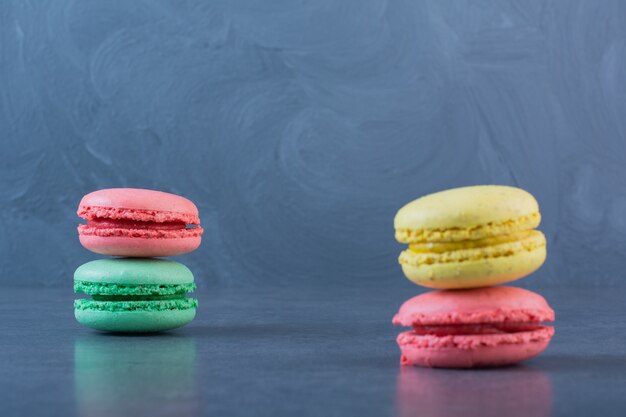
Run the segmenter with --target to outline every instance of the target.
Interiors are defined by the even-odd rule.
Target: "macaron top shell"
[[[166,222],[183,222],[189,224],[200,224],[197,206],[192,201],[177,195],[159,191],[129,188],[114,188],[95,191],[84,196],[79,204],[78,215],[84,219],[91,220],[99,218],[110,219],[123,219],[141,221]]]
[[[393,319],[393,324],[408,326],[470,324],[501,323],[507,322],[516,323],[536,323],[554,321],[554,312],[542,296],[527,290],[515,287],[495,286],[497,287],[480,288],[460,291],[456,290],[435,291],[422,294],[407,300],[401,307]]]
[[[82,264],[75,272],[73,280],[94,283],[121,284],[134,286],[147,285],[172,285],[191,284],[195,281],[192,272],[184,265],[174,261],[162,259],[124,258],[115,258],[113,259],[101,259]]]
[[[541,220],[537,200],[527,191],[515,187],[494,185],[482,185],[451,189],[424,196],[407,204],[399,210],[394,219],[394,226],[396,230],[396,237],[400,242],[407,243],[430,241],[448,241],[478,239],[494,235],[532,229],[538,226]],[[451,233],[445,233],[448,229]]]

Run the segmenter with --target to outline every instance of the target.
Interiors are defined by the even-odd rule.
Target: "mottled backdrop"
[[[77,243],[75,210],[81,195],[99,188],[128,186],[159,189],[184,195],[197,202],[206,231],[201,249],[179,259],[191,266],[203,287],[230,285],[367,285],[379,283],[410,288],[395,260],[402,246],[394,242],[392,220],[397,209],[415,197],[445,188],[486,183],[519,185],[537,195],[545,218],[541,227],[549,239],[549,261],[535,276],[520,283],[534,287],[557,284],[621,284],[626,259],[626,1],[398,1],[331,0],[185,1],[5,1],[0,3],[0,285],[69,286],[74,267],[96,257]]]

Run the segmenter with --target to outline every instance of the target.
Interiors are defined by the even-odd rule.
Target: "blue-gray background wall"
[[[0,285],[30,285],[69,286],[74,268],[96,257],[78,245],[75,210],[82,195],[95,189],[126,186],[158,189],[183,195],[197,202],[206,231],[200,250],[179,258],[194,270],[202,286],[249,285],[409,285],[395,261],[402,246],[394,242],[392,220],[397,208],[418,196],[449,187],[485,183],[514,184],[530,190],[540,202],[544,219],[541,228],[549,239],[549,262],[532,278],[519,282],[527,286],[622,283],[626,246],[626,1],[402,1],[326,0],[304,1],[6,1],[0,6]]]

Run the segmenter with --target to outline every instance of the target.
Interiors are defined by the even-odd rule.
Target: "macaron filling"
[[[95,294],[91,297],[95,301],[156,301],[173,300],[184,299],[186,294],[178,294],[156,295],[108,295]]]
[[[480,248],[527,240],[532,237],[536,239],[540,236],[541,232],[534,230],[525,230],[508,234],[493,236],[475,240],[469,240],[454,242],[433,242],[411,243],[408,248],[414,252],[419,253],[430,252],[439,253],[457,250]]]
[[[123,300],[119,299],[111,300],[80,299],[74,300],[74,309],[80,310],[111,311],[109,312],[120,311],[154,311],[181,310],[192,309],[196,308],[198,303],[196,299],[181,297],[173,299],[157,299],[147,300],[135,299],[131,296]]]
[[[77,214],[82,218],[86,220],[106,219],[117,220],[134,220],[140,222],[155,222],[159,223],[174,222],[181,222],[187,224],[200,224],[199,216],[195,213],[188,213],[160,210],[134,209],[114,207],[107,207],[84,205],[80,205]]]
[[[399,242],[411,244],[414,243],[437,242],[456,242],[470,240],[477,240],[499,235],[503,235],[515,233],[521,231],[533,229],[540,225],[541,217],[539,211],[527,215],[500,221],[496,221],[464,228],[460,227],[412,229],[398,227],[395,232],[395,237]]]
[[[413,327],[413,333],[417,335],[430,335],[439,336],[462,335],[475,335],[498,334],[514,333],[532,331],[539,329],[543,326],[539,323],[506,322],[502,323],[485,323],[469,324],[447,325],[425,325]]]
[[[87,224],[79,224],[78,229],[80,235],[87,236],[114,237],[114,236],[127,237],[171,238],[180,238],[201,236],[203,232],[202,226],[195,224],[188,224],[183,222],[177,221],[158,222],[152,221],[140,221],[129,219],[108,219],[97,218],[88,220]]]
[[[123,294],[124,296],[143,295],[162,295],[183,294],[193,292],[196,287],[196,283],[176,284],[170,284],[166,285],[160,284],[132,284],[134,285],[124,284],[93,282],[81,280],[74,280],[74,292],[100,296],[109,295],[118,295]]]
[[[491,324],[478,324],[467,327],[461,326],[444,326],[448,328],[434,329],[414,328],[413,330],[404,332],[398,335],[397,341],[400,346],[410,346],[421,349],[434,348],[446,348],[473,349],[479,346],[491,346],[537,342],[548,342],[554,334],[554,328],[536,323],[519,323],[514,325],[495,326]]]
[[[81,204],[77,212],[80,217],[87,220],[87,224],[80,224],[78,228],[79,236],[150,238],[155,239],[176,238],[185,238],[200,237],[203,232],[197,212],[181,212],[161,210],[135,209],[116,207],[108,207],[85,205]]]
[[[483,311],[465,312],[461,314],[442,311],[425,314],[398,314],[393,318],[393,323],[412,327],[412,330],[406,331],[398,335],[397,342],[402,346],[411,346],[415,348],[456,348],[467,349],[479,346],[494,346],[504,344],[513,344],[533,342],[548,342],[554,333],[554,328],[543,324],[554,320],[554,314],[551,309],[529,308],[523,309],[508,309],[503,307],[498,309],[487,309]],[[451,292],[431,293],[431,297],[445,294],[449,297],[456,297],[456,293]],[[508,287],[493,287],[489,289],[496,293]],[[477,294],[486,290],[472,290]],[[427,292],[421,299],[429,297]]]
[[[400,263],[415,266],[468,261],[511,256],[524,252],[530,252],[546,246],[545,236],[539,230],[528,230],[509,234],[490,237],[471,241],[420,243],[410,244],[409,249],[402,252],[399,259]]]
[[[176,221],[166,222],[140,221],[125,219],[93,219],[88,221],[86,226],[90,228],[113,228],[136,229],[175,230],[198,227],[194,224],[187,224],[183,222]]]
[[[92,299],[78,299],[74,301],[74,308],[80,310],[117,311],[155,311],[188,309],[197,307],[197,299],[186,298],[186,294],[195,290],[197,284],[191,283],[174,285],[154,284],[137,284],[130,285],[111,283],[93,282],[77,280],[74,283],[74,292],[91,295]]]

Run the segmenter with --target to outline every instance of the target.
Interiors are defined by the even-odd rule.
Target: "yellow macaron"
[[[521,189],[507,186],[486,185],[450,189],[425,196],[411,202],[400,209],[394,219],[395,235],[398,241],[409,244],[409,248],[401,253],[399,261],[406,276],[416,284],[431,288],[451,289],[483,287],[517,280],[537,270],[546,259],[546,240],[542,232],[534,229],[540,224],[541,217],[537,201],[531,194]]]

